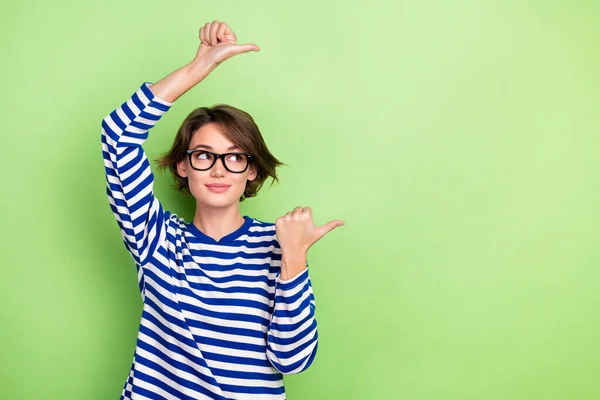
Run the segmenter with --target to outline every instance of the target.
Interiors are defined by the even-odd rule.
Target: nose
[[[226,169],[224,168],[223,157],[218,157],[221,159],[217,159],[210,171],[211,172],[211,176],[215,177],[220,176],[224,176],[226,172],[225,173]]]

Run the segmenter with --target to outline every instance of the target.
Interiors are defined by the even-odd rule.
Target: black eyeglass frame
[[[221,158],[221,162],[225,169],[232,173],[241,173],[245,172],[248,168],[250,164],[250,160],[253,156],[251,154],[235,152],[219,154],[215,153],[202,149],[187,149],[186,152],[189,159],[190,165],[193,169],[201,171],[206,171],[211,169],[216,163],[217,159]],[[245,169],[241,171],[233,171],[227,167],[225,161],[225,157],[230,155],[243,155],[247,157],[247,163]],[[207,153],[213,155],[213,161],[211,165],[207,168],[202,169],[194,167],[192,159],[192,155],[195,153]]]

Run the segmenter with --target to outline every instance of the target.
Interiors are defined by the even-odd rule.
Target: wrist
[[[217,65],[201,57],[198,57],[186,65],[184,67],[186,75],[196,84],[203,80],[205,78],[215,69]]]
[[[294,277],[306,269],[307,260],[306,253],[296,254],[292,255],[284,254],[282,256],[281,265],[280,280],[288,280]]]

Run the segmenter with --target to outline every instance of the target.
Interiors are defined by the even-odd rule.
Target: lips
[[[208,185],[205,185],[209,191],[216,193],[222,193],[226,192],[231,185],[219,184],[212,184]]]

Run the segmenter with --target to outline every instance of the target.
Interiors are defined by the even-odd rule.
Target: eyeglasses
[[[215,164],[217,159],[220,157],[224,167],[229,171],[233,173],[241,173],[245,172],[249,164],[249,159],[253,156],[245,153],[227,153],[219,154],[200,149],[188,149],[186,152],[189,157],[190,164],[193,169],[203,171],[211,169]]]

